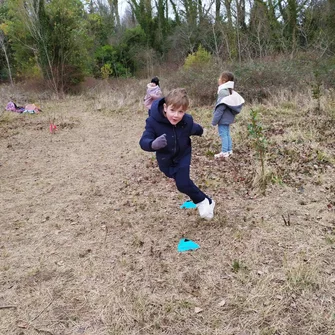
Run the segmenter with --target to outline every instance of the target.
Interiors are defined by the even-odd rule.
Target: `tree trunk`
[[[1,31],[0,34],[0,44],[4,53],[7,65],[9,77],[10,79],[11,86],[13,86],[13,82],[11,70],[10,65],[9,59],[7,53],[4,39],[5,39]]]
[[[220,15],[221,7],[221,0],[215,0],[215,23],[219,23],[221,20],[221,13]]]

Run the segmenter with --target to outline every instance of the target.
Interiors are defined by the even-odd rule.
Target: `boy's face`
[[[164,104],[164,109],[165,115],[169,121],[172,125],[175,125],[179,123],[183,117],[187,109],[186,107],[180,106],[177,107],[173,105],[166,106],[168,105]]]

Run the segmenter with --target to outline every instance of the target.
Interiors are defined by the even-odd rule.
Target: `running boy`
[[[218,159],[222,158],[226,158],[233,154],[232,147],[232,141],[230,133],[230,126],[234,121],[236,115],[240,112],[245,101],[238,93],[233,90],[234,86],[234,75],[229,72],[223,72],[220,76],[218,82],[218,97],[217,101],[216,106],[213,113],[212,125],[214,126],[218,125],[218,129],[219,135],[221,139],[222,144],[220,153],[214,155],[214,157]]]
[[[196,205],[198,209],[200,217],[209,220],[213,218],[214,212],[215,202],[200,190],[193,182],[190,178],[191,150],[191,142],[190,135],[196,135],[201,136],[203,133],[203,128],[198,124],[194,122],[192,116],[185,113],[189,105],[189,101],[186,90],[182,88],[178,88],[173,90],[164,98],[154,101],[150,111],[150,115],[147,119],[145,129],[140,140],[140,145],[143,150],[151,152],[156,151],[156,158],[158,162],[159,168],[167,177],[174,179],[178,190],[183,193],[189,196]]]

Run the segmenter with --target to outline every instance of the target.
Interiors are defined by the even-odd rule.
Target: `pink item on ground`
[[[50,122],[49,130],[50,128],[50,133],[54,134],[57,129],[57,126],[55,124],[51,123]]]

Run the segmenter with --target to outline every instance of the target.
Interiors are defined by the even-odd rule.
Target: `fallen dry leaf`
[[[222,307],[225,306],[226,302],[224,299],[218,303],[218,306]]]
[[[198,307],[195,307],[194,312],[197,314],[202,312],[204,310]]]

